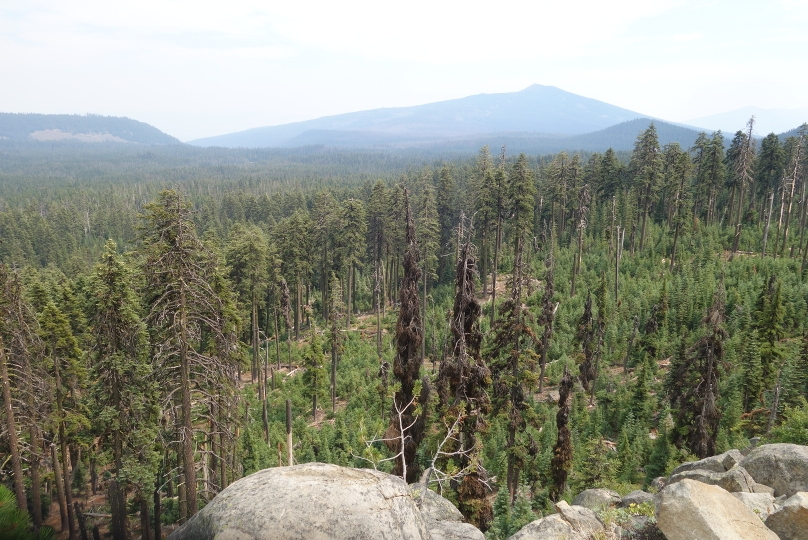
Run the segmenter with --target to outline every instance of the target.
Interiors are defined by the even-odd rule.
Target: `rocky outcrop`
[[[602,510],[602,509],[619,505],[621,501],[621,497],[617,492],[607,489],[595,488],[597,489],[588,489],[583,491],[576,496],[573,501],[573,506],[582,506],[594,511]]]
[[[801,491],[808,491],[808,446],[789,444],[769,444],[754,449],[744,458],[741,464],[756,482],[773,488],[775,498],[786,494],[788,498]]]
[[[668,540],[778,540],[777,535],[767,528],[756,514],[731,494],[719,487],[706,484],[690,479],[683,479],[664,488],[656,497],[655,513],[658,527]]]
[[[765,523],[767,527],[773,531],[779,536],[781,540],[808,540],[808,492],[798,492],[786,500],[781,508],[777,511],[768,516]]]
[[[605,533],[605,528],[593,511],[583,506],[569,505],[564,500],[555,505],[557,513],[534,521],[524,527],[510,538],[510,540],[591,540]]]
[[[288,467],[266,469],[236,481],[216,496],[212,501],[168,538],[172,540],[322,540],[338,538],[365,539],[391,539],[428,540],[432,538],[425,520],[412,497],[406,483],[399,478],[373,470],[344,468],[334,465],[313,463]]]

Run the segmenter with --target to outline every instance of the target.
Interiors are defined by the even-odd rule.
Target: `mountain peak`
[[[336,134],[352,146],[371,146],[382,141],[386,143],[443,139],[469,135],[513,132],[573,135],[594,132],[645,115],[562,90],[556,87],[534,84],[520,91],[507,93],[480,94],[457,99],[403,108],[377,109],[337,115],[284,125],[255,128],[242,132],[196,140],[189,143],[202,146],[249,147],[289,147],[305,145],[333,144]]]

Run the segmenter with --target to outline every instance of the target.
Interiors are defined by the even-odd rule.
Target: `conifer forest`
[[[786,136],[756,136],[753,119],[734,134],[702,133],[692,148],[660,143],[653,123],[638,136],[633,150],[514,156],[494,141],[474,155],[433,153],[419,150],[235,149],[102,143],[0,141],[0,484],[0,536],[14,529],[24,538],[86,538],[96,526],[109,538],[157,540],[187,520],[229,484],[260,469],[314,461],[381,470],[437,489],[491,539],[504,539],[559,501],[593,486],[624,492],[648,486],[680,463],[748,445],[750,441],[808,443],[808,125]]]

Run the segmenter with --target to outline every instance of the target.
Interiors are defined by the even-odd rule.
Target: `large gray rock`
[[[668,540],[778,540],[777,535],[765,527],[759,517],[736,498],[721,488],[689,479],[685,479],[665,487],[655,498],[655,513],[658,527]]]
[[[608,489],[595,488],[585,490],[578,494],[573,501],[573,505],[578,506],[582,506],[594,511],[602,510],[602,509],[619,505],[621,501],[620,495],[616,492]]]
[[[439,521],[460,522],[464,521],[463,515],[451,502],[440,495],[427,488],[422,498],[421,488],[418,484],[411,487],[412,492],[412,496],[418,505],[425,520]]]
[[[773,513],[778,509],[774,497],[769,493],[733,493],[732,495],[734,496],[757,515],[760,519],[765,521],[769,515]]]
[[[804,492],[798,492],[785,501],[781,509],[771,514],[766,520],[766,525],[779,536],[781,540],[808,540],[808,493]]]
[[[720,473],[725,472],[731,469],[737,464],[741,462],[744,458],[738,449],[733,449],[721,454],[696,461],[681,464],[672,471],[671,476],[688,471],[699,470],[705,470]]]
[[[566,522],[570,524],[575,532],[585,537],[591,537],[600,532],[605,530],[603,525],[592,510],[582,506],[570,505],[564,501],[560,501],[555,506],[558,513]]]
[[[235,482],[220,493],[206,506],[170,536],[170,540],[265,540],[390,539],[429,540],[431,536],[427,526],[410,493],[410,489],[402,479],[374,470],[345,468],[334,465],[312,463],[262,470]]]
[[[510,538],[510,540],[589,540],[605,534],[605,528],[593,511],[583,506],[569,505],[564,500],[554,505],[558,513],[534,521],[524,527]]]
[[[635,490],[622,497],[620,507],[625,508],[629,507],[632,504],[639,505],[647,503],[653,502],[654,498],[651,494],[641,490]]]
[[[432,540],[485,540],[485,536],[481,531],[471,524],[449,521],[439,521],[428,525]]]
[[[471,524],[463,523],[463,515],[451,502],[430,489],[426,489],[422,498],[422,490],[418,484],[411,487],[413,497],[420,509],[433,540],[484,540],[485,538],[482,532]]]
[[[706,484],[715,485],[730,492],[745,492],[749,493],[753,492],[755,481],[746,470],[739,466],[737,466],[726,472],[716,472],[708,470],[694,469],[680,472],[672,475],[667,483],[669,485],[685,479],[695,480]]]
[[[526,525],[512,536],[508,540],[587,540],[584,536],[580,535],[573,530],[572,526],[568,523],[558,514],[552,514],[552,515],[536,520]]]
[[[771,444],[758,447],[751,451],[741,464],[749,473],[756,482],[774,488],[775,498],[784,495],[790,497],[799,491],[808,491],[808,446],[784,444]]]

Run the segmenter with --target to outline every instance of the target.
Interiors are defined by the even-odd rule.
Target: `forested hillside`
[[[650,483],[684,461],[747,445],[749,437],[808,445],[808,192],[808,126],[783,141],[775,133],[757,140],[751,123],[731,136],[701,133],[692,144],[662,143],[655,125],[646,126],[629,152],[529,155],[484,147],[472,158],[420,152],[212,149],[102,145],[4,143],[0,148],[0,381],[3,387],[2,477],[37,530],[47,523],[77,539],[81,527],[156,539],[189,518],[232,481],[263,468],[315,461],[385,470],[413,482],[425,477],[492,539],[506,538],[558,501],[589,487],[608,487],[622,494]]]
[[[0,113],[0,140],[26,141],[35,140],[45,141],[62,140],[79,140],[87,142],[130,142],[153,145],[158,144],[180,144],[179,140],[148,124],[123,117],[112,117],[92,114],[82,115],[15,113]]]

